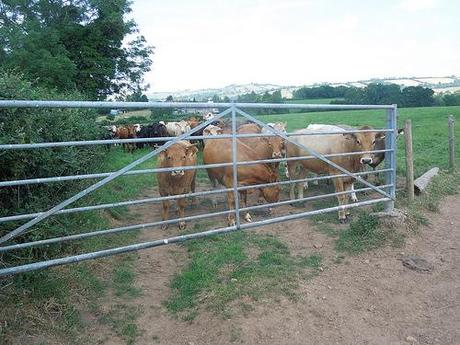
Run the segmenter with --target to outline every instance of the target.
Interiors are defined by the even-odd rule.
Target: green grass
[[[252,234],[240,232],[211,238],[188,242],[186,246],[190,259],[186,267],[174,277],[171,283],[172,294],[165,304],[169,311],[185,320],[193,320],[200,308],[208,309],[229,318],[237,310],[246,309],[251,307],[232,303],[245,296],[251,300],[258,300],[274,294],[282,294],[290,298],[295,298],[295,290],[297,286],[299,277],[305,277],[318,269],[322,259],[318,254],[307,257],[296,257],[291,254],[287,246],[274,236]]]

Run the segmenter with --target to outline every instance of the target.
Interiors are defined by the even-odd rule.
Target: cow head
[[[215,117],[213,113],[211,112],[209,112],[203,115],[203,120],[205,120],[206,121],[211,119]]]
[[[141,125],[139,124],[134,124],[133,126],[135,129],[136,133],[139,133],[141,129]]]
[[[221,129],[220,127],[213,125],[208,125],[203,131],[203,135],[205,136],[214,135],[218,135],[223,133],[222,127]]]
[[[386,146],[386,133],[384,132],[378,132],[376,135],[376,139],[374,147],[374,150],[385,150]],[[373,160],[371,164],[370,165],[375,168],[377,166],[385,159],[385,152],[375,152],[377,153],[373,153]],[[397,134],[398,132],[397,136],[404,134],[404,129],[402,129],[404,128],[398,129]]]
[[[182,119],[179,123],[178,121],[178,125],[180,129],[181,133],[185,133],[191,130],[191,126],[190,125],[187,121],[183,120]]]
[[[267,125],[281,132],[286,133],[287,126],[287,122],[278,122],[276,123],[268,123]]]
[[[285,143],[284,139],[278,136],[275,136],[271,137],[262,137],[262,140],[265,141],[269,148],[272,153],[272,158],[279,159],[277,158],[282,158],[285,154]]]
[[[346,140],[350,140],[352,149],[353,152],[360,151],[373,151],[377,142],[381,137],[381,133],[377,132],[365,132],[363,133],[344,133],[343,135]],[[374,161],[374,153],[365,153],[360,156],[359,162],[363,165],[367,164],[371,165]],[[372,128],[368,126],[360,127],[359,130],[371,130]]]
[[[109,126],[108,130],[113,134],[111,135],[115,135],[117,131],[117,127],[114,125],[110,126]]]
[[[195,164],[196,160],[197,147],[193,145],[186,142],[182,142],[173,145],[160,153],[159,158],[162,162],[162,167],[173,168],[175,169],[169,173],[174,177],[179,177],[185,174],[183,167]]]

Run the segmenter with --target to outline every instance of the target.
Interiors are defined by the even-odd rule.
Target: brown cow
[[[243,186],[277,182],[279,179],[278,173],[268,164],[255,164],[253,165],[238,166],[237,171],[239,185]],[[210,164],[227,163],[232,162],[232,143],[231,139],[207,139],[203,154],[203,158],[204,164]],[[217,187],[217,182],[228,188],[232,188],[233,184],[233,171],[231,166],[227,167],[211,168],[207,169],[208,176],[215,187]],[[238,140],[237,143],[237,158],[239,162],[246,161],[258,160],[262,159],[262,153]],[[275,202],[279,200],[280,187],[276,185],[268,187],[261,188],[264,197],[267,202]],[[227,202],[230,210],[234,210],[234,196],[232,190],[227,193]],[[247,190],[240,192],[243,207],[247,207]],[[234,213],[228,214],[228,225],[231,226],[235,225]],[[243,218],[250,223],[252,220],[248,211]]]
[[[157,168],[177,168],[170,172],[158,173],[158,178],[159,192],[162,197],[165,196],[185,194],[191,192],[195,192],[195,182],[196,170],[183,170],[182,167],[196,165],[196,154],[198,149],[187,141],[180,141],[159,154]],[[184,197],[175,200],[179,211],[179,217],[184,219],[186,202]],[[166,200],[161,202],[163,207],[162,216],[162,220],[168,220],[169,214],[170,201]],[[178,225],[181,230],[186,227],[185,221],[180,221]],[[167,229],[167,224],[162,224],[162,229]]]
[[[137,127],[133,125],[127,125],[125,126],[116,127],[114,126],[112,127],[114,131],[114,137],[120,139],[132,139],[137,138]],[[135,147],[135,144],[131,143],[124,143],[123,145],[124,149],[131,153],[132,153]]]
[[[196,117],[191,117],[187,119],[186,120],[186,121],[189,125],[192,130],[194,128],[200,124],[200,122]]]
[[[277,159],[282,158],[285,154],[285,150],[284,139],[278,136],[271,136],[267,137],[240,138],[240,140],[258,152],[260,152],[260,159],[268,159],[272,158]],[[252,123],[247,124],[243,124],[238,128],[237,133],[241,134],[262,133],[268,134],[272,134],[272,132],[262,129],[259,125]],[[279,166],[281,162],[274,162],[276,163],[271,163],[271,165],[275,171],[278,171]],[[260,191],[259,198],[259,203],[263,203],[263,196],[262,191]]]
[[[347,152],[370,151],[374,150],[375,142],[381,137],[381,133],[369,132],[364,133],[346,133],[340,134],[318,135],[294,136],[291,140],[312,149],[321,154],[343,153]],[[292,161],[288,161],[288,165],[289,175],[291,179],[303,179],[308,171],[318,174],[326,174],[333,175],[342,173],[337,169],[319,159],[309,159],[311,160]],[[335,157],[328,158],[338,165],[351,172],[358,172],[366,164],[372,164],[373,159],[371,153],[366,154]],[[335,191],[339,192],[351,190],[354,179],[350,177],[334,178]],[[310,155],[307,151],[300,148],[292,143],[287,143],[287,156],[291,157],[306,156]],[[338,201],[340,206],[348,204],[348,195],[343,194],[337,196]],[[340,222],[345,222],[349,213],[342,209],[338,213]],[[303,183],[297,183],[299,199],[303,198]],[[290,195],[291,199],[295,199],[295,185],[291,183],[291,188]],[[316,132],[304,129],[295,131],[294,133],[314,133]],[[299,163],[301,167],[299,174],[296,174],[296,167]],[[372,128],[364,125],[360,130],[367,130]]]

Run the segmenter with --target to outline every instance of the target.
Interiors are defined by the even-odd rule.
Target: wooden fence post
[[[410,203],[414,201],[415,196],[414,195],[414,169],[413,158],[412,135],[412,126],[411,121],[409,118],[405,123],[405,128],[404,132],[405,142],[406,164],[406,187],[408,195],[408,199]]]
[[[448,120],[448,131],[449,151],[449,168],[450,170],[454,170],[456,165],[455,158],[455,140],[454,131],[455,123],[453,115],[449,115]]]

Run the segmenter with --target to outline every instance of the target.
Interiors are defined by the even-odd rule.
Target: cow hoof
[[[249,213],[245,213],[247,214],[244,216],[245,221],[248,222],[252,222],[252,219],[250,214]]]
[[[180,230],[184,230],[186,227],[186,223],[184,222],[179,222],[179,226],[178,224]]]
[[[166,230],[168,228],[168,224],[162,224],[161,226],[161,230]]]
[[[213,200],[212,202],[212,206],[214,209],[217,208],[217,201]]]

